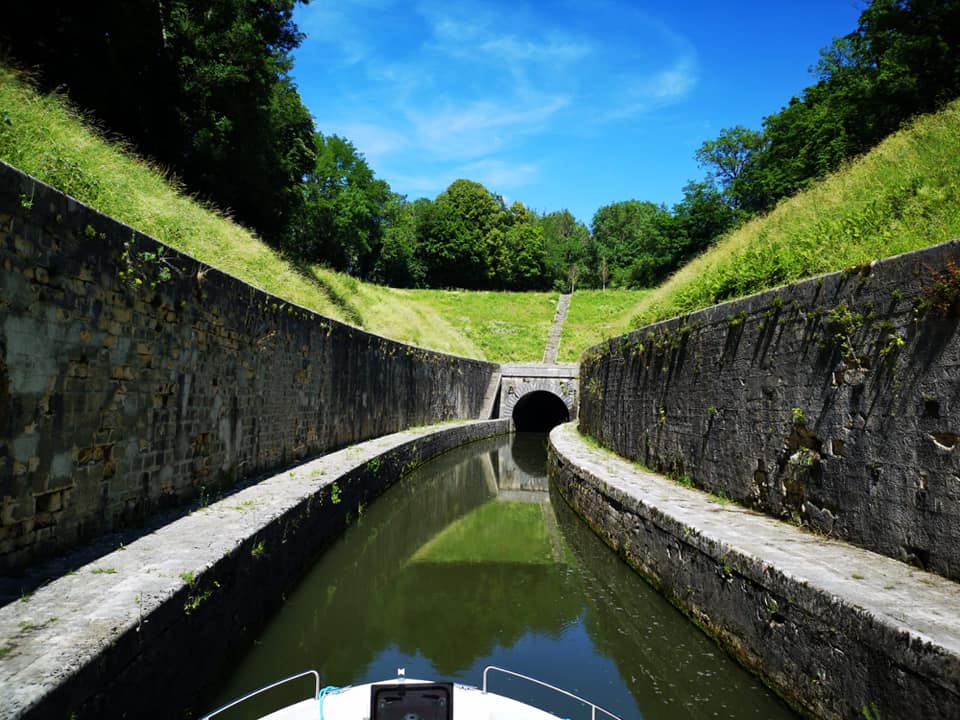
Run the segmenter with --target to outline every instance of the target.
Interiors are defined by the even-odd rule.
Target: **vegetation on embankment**
[[[577,362],[585,349],[605,340],[628,331],[631,319],[639,302],[650,293],[646,290],[608,289],[606,290],[578,290],[573,294],[567,317],[562,330],[559,357],[560,362]]]
[[[796,196],[783,202],[769,214],[755,219],[720,240],[715,246],[678,271],[639,303],[632,323],[636,327],[804,278],[853,266],[960,237],[960,100],[940,112],[922,117],[905,129],[893,134],[873,150]]]
[[[556,293],[512,293],[393,289],[366,283],[317,265],[295,264],[217,211],[185,196],[165,172],[139,159],[119,143],[109,143],[60,97],[39,95],[11,71],[0,66],[0,158],[89,205],[181,251],[289,301],[384,336],[441,351],[497,361],[540,360],[556,305]],[[579,291],[574,295],[561,343],[560,360],[575,361],[586,347],[637,326],[820,273],[857,265],[882,257],[960,237],[960,104],[957,100],[942,112],[924,117],[821,182],[733,232],[653,291]]]
[[[221,213],[183,194],[181,186],[161,169],[142,160],[120,142],[109,142],[60,96],[38,94],[10,69],[0,67],[0,159],[68,194],[86,204],[212,266],[298,305],[390,338],[441,351],[496,361],[540,360],[556,307],[556,293],[475,293],[430,290],[420,291],[394,289],[363,282],[323,267],[293,262]]]

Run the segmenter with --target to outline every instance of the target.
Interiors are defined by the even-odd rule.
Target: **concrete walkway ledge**
[[[549,472],[566,500],[627,562],[805,716],[821,718],[960,718],[960,585],[880,555],[802,530],[646,471],[582,437],[573,423],[555,428],[550,437]]]
[[[0,718],[89,718],[179,717],[206,683],[234,660],[252,630],[282,602],[282,595],[312,564],[320,551],[343,532],[381,492],[414,467],[460,444],[511,431],[510,420],[448,424],[405,431],[349,447],[270,477],[182,517],[0,609]]]

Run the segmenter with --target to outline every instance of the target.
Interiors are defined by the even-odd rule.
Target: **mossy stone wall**
[[[798,283],[646,327],[588,350],[581,362],[580,429],[617,453],[689,483],[814,530],[960,580],[960,333],[960,241],[953,242]]]
[[[486,390],[499,367],[489,363],[445,355],[393,342],[294,306],[164,246],[0,163],[0,571],[10,571],[205,492],[212,496],[241,478],[250,478],[335,448],[413,426],[480,416]]]

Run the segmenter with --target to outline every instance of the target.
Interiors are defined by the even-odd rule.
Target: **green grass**
[[[556,307],[557,293],[510,293],[391,289],[369,284],[319,266],[297,266],[221,213],[183,194],[173,178],[137,157],[120,143],[108,142],[60,97],[38,95],[10,69],[0,67],[0,158],[89,205],[201,261],[297,305],[393,339],[454,354],[496,361],[540,361]],[[653,291],[576,291],[561,341],[560,360],[576,360],[587,347],[630,328],[819,273],[841,269],[960,236],[960,100],[941,113],[924,118],[805,193],[782,204],[775,211],[740,228]]]
[[[452,563],[513,562],[527,564],[552,564],[554,561],[544,522],[543,510],[540,505],[532,503],[492,501],[481,506],[451,525],[425,545],[411,558],[411,562]]]
[[[556,310],[558,293],[537,293],[419,290],[407,292],[407,296],[413,304],[432,308],[482,352],[485,357],[503,362],[518,361],[540,361],[543,356],[548,336]]]
[[[174,179],[139,158],[121,144],[108,142],[59,96],[39,96],[7,68],[0,68],[0,159],[53,186],[104,213],[130,225],[172,247],[268,291],[331,316],[344,319],[321,283],[287,262],[255,236],[220,213],[184,195]]]
[[[744,225],[682,269],[642,301],[632,322],[635,327],[811,276],[865,264],[873,260],[944,242],[960,236],[960,99],[941,112],[918,119],[913,125],[891,136],[873,150],[794,198],[785,201],[769,214]]]
[[[569,311],[562,331],[559,358],[563,362],[576,362],[585,349],[610,337],[627,332],[630,328],[632,318],[637,312],[639,303],[649,294],[649,290],[606,289],[608,290],[578,290],[572,296]]]
[[[108,141],[59,95],[40,96],[12,70],[0,66],[0,159],[178,250],[290,302],[388,338],[449,353],[496,361],[541,360],[555,309],[556,293],[479,293],[402,290],[373,285],[317,265],[295,265],[220,212],[185,195],[174,178],[136,156],[129,147]]]

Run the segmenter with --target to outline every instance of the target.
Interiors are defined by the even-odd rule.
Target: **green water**
[[[517,434],[464,446],[428,464],[393,487],[372,505],[304,578],[207,705],[213,707],[268,682],[310,667],[319,670],[323,685],[345,685],[392,678],[401,666],[409,677],[480,684],[484,666],[494,664],[534,676],[593,700],[626,720],[640,718],[795,718],[784,705],[620,561],[549,488],[545,472],[545,436]],[[515,692],[541,704],[549,698],[499,678],[491,689]],[[548,708],[562,717],[590,718],[581,708],[559,702]],[[266,713],[277,702],[305,697],[307,686],[255,708]]]

